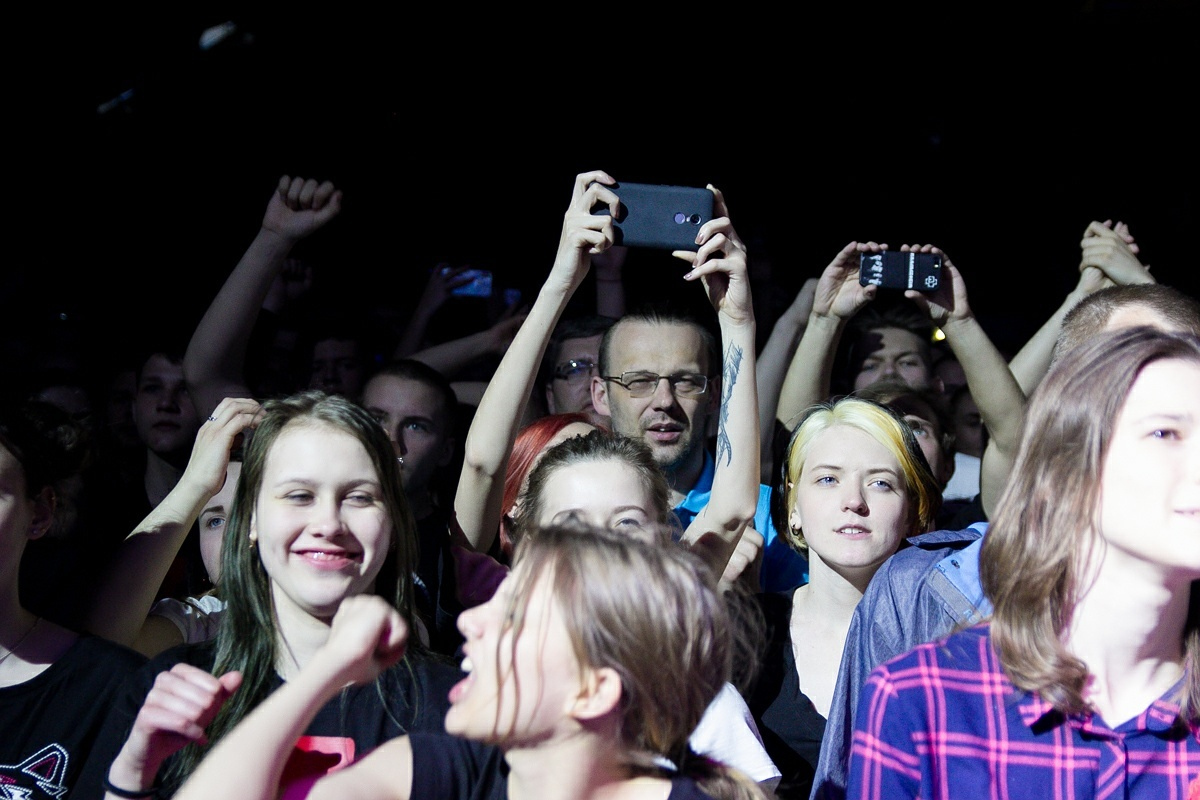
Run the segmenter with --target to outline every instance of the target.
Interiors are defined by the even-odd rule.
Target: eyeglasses
[[[594,362],[583,360],[569,360],[555,368],[553,375],[555,379],[571,382],[578,382],[584,379],[590,379],[591,375],[597,366]]]
[[[709,378],[704,375],[688,373],[666,376],[645,372],[626,372],[619,376],[602,376],[602,380],[614,382],[626,389],[632,397],[638,398],[653,395],[662,379],[668,381],[672,391],[676,396],[689,398],[703,395],[708,387]]]

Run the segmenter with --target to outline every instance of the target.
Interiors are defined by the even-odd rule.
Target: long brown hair
[[[746,776],[693,753],[687,741],[711,702],[729,679],[735,644],[729,616],[711,570],[695,555],[671,543],[669,529],[660,526],[635,535],[605,529],[571,524],[546,526],[517,544],[515,575],[517,579],[507,618],[517,620],[512,643],[515,648],[524,606],[538,581],[549,580],[553,597],[560,608],[579,664],[595,668],[611,668],[621,677],[620,742],[632,774],[661,775],[665,760],[715,798],[749,800],[762,797],[757,785]],[[663,676],[669,676],[669,690],[664,690]]]
[[[269,581],[257,547],[251,546],[249,535],[251,521],[260,491],[269,454],[282,431],[293,426],[328,427],[347,434],[360,441],[374,465],[392,526],[391,555],[376,581],[375,592],[394,604],[410,625],[414,624],[412,574],[418,557],[415,529],[403,490],[398,465],[388,438],[381,427],[364,409],[341,397],[317,391],[307,391],[263,404],[263,415],[246,450],[228,524],[222,542],[220,590],[228,605],[217,630],[214,675],[238,669],[243,675],[243,684],[221,709],[207,730],[208,744],[187,746],[171,773],[172,782],[186,779],[206,751],[269,695],[279,656],[277,622]]]
[[[991,636],[1007,676],[1019,689],[1036,692],[1066,714],[1089,710],[1084,694],[1088,667],[1066,649],[1063,639],[1083,589],[1084,574],[1097,540],[1101,475],[1116,421],[1135,379],[1148,364],[1165,359],[1181,359],[1200,364],[1200,338],[1137,327],[1093,338],[1056,363],[1033,396],[1027,410],[1023,439],[1008,482],[982,547],[979,570],[983,588],[993,605]],[[1186,681],[1182,700],[1185,718],[1194,718],[1200,705],[1200,597],[1194,582],[1184,634]]]

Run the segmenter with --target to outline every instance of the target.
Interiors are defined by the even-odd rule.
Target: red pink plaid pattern
[[[858,800],[909,798],[992,800],[1124,798],[1152,800],[1194,800],[1200,774],[1200,726],[1194,718],[1189,725],[1179,720],[1180,707],[1169,692],[1136,718],[1112,730],[1097,715],[1062,715],[1037,695],[1019,691],[1006,678],[991,643],[987,623],[955,634],[942,642],[923,645],[877,668],[868,679],[857,713],[849,775],[848,797]]]

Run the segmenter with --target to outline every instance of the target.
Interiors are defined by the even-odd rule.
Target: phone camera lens
[[[698,225],[701,220],[701,216],[698,214],[693,214],[687,218],[689,222],[694,225]]]

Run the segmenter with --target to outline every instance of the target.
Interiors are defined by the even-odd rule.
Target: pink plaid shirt
[[[983,624],[958,633],[941,642],[923,645],[877,668],[868,679],[857,713],[849,775],[848,797],[863,800],[899,798],[967,798],[971,800],[1024,800],[1029,797],[1062,800],[1116,799],[1192,800],[1200,790],[1200,727],[1195,719],[1188,725],[1179,720],[1180,707],[1169,692],[1132,720],[1114,729],[1092,714],[1064,716],[1037,695],[1017,690],[1004,674],[990,640],[989,625]]]

